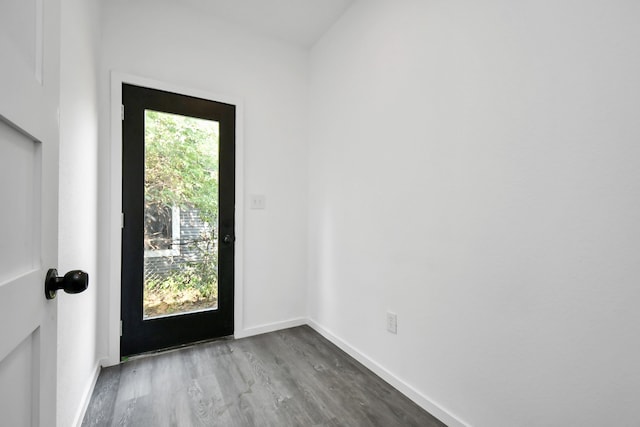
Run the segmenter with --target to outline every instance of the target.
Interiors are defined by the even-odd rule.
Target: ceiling
[[[203,12],[245,28],[256,33],[305,48],[311,47],[331,26],[346,10],[356,0],[178,0],[184,4],[187,4]]]

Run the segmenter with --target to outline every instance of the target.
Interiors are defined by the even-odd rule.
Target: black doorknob
[[[80,293],[86,290],[88,286],[88,275],[85,271],[77,270],[70,271],[60,278],[56,269],[49,269],[46,276],[45,283],[45,294],[47,299],[52,299],[56,297],[57,290],[61,289],[70,294],[75,294]]]
[[[228,245],[234,242],[235,240],[236,239],[232,236],[228,234],[226,235],[224,235],[222,241],[224,244]]]

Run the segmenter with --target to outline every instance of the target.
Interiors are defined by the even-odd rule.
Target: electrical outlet
[[[396,314],[391,312],[387,312],[387,331],[393,334],[397,334],[397,316]]]

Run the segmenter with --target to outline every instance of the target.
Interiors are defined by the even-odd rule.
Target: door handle
[[[56,296],[57,290],[61,289],[70,294],[75,294],[80,293],[86,290],[88,286],[88,275],[85,271],[77,270],[70,271],[60,278],[56,269],[49,269],[45,279],[45,295],[47,299],[54,299]]]
[[[231,235],[227,234],[223,236],[222,242],[226,245],[228,245],[234,242],[235,241],[235,237]]]

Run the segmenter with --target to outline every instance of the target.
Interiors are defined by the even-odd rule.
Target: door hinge
[[[124,120],[125,118],[125,107],[122,103],[121,105],[121,120]]]
[[[124,228],[125,221],[125,217],[124,213],[121,213],[121,228]]]
[[[124,321],[120,320],[120,337],[124,336],[123,335],[123,322]]]

